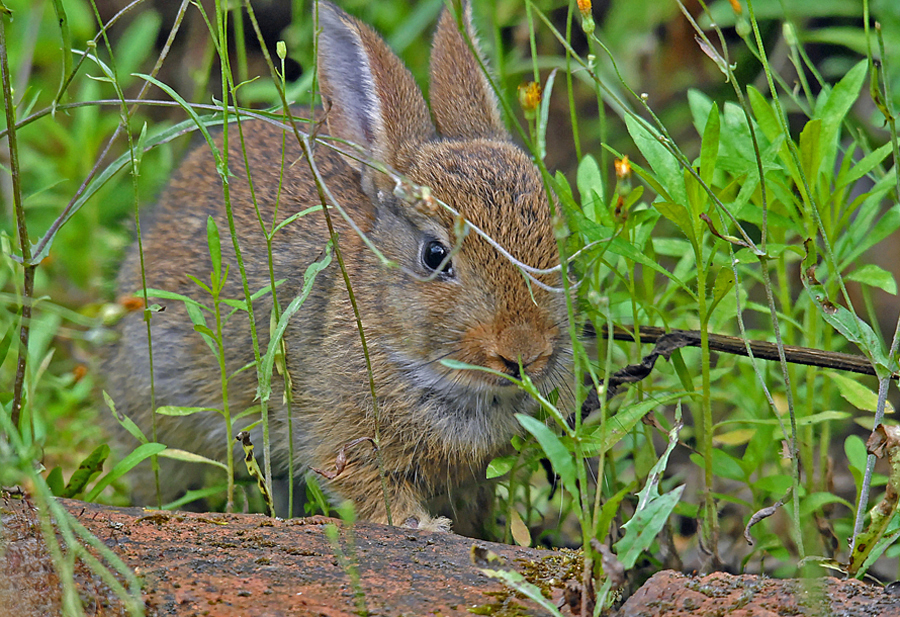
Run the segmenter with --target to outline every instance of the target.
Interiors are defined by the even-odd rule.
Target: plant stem
[[[5,113],[8,130],[7,135],[12,183],[13,199],[19,242],[22,253],[22,262],[24,267],[18,356],[11,414],[12,425],[21,431],[23,427],[19,426],[20,415],[26,374],[34,279],[36,264],[32,264],[32,255],[23,205],[15,116],[15,104],[10,79],[6,35],[6,24],[7,14],[1,14],[0,19],[0,74],[2,74],[2,88],[5,105]]]

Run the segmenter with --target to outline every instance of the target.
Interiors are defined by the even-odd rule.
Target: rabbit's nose
[[[502,365],[506,373],[516,378],[521,378],[520,366],[528,374],[533,377],[540,373],[546,366],[548,361],[552,355],[552,345],[549,339],[543,334],[525,326],[513,326],[503,329],[498,338],[498,347],[496,351],[496,357]]]

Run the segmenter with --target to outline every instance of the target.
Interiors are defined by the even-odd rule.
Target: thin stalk
[[[303,154],[303,157],[312,173],[328,232],[328,236],[332,243],[335,259],[338,263],[356,323],[356,327],[366,364],[366,373],[369,379],[369,390],[372,396],[372,418],[374,422],[374,430],[375,454],[388,523],[392,526],[391,508],[381,451],[381,415],[375,388],[375,376],[372,370],[372,362],[359,310],[338,240],[338,235],[331,217],[331,207],[339,208],[336,201],[329,200],[324,182],[315,162],[308,140],[301,135],[296,123],[290,113],[290,108],[283,88],[278,88],[278,94],[283,108],[291,121],[291,128]],[[257,37],[262,41],[262,34],[249,0],[243,0]],[[262,51],[271,74],[278,75],[269,50],[263,44]],[[315,16],[315,30],[318,31],[319,15],[316,7]]]
[[[582,155],[579,132],[577,111],[574,96],[572,68],[572,53],[569,47],[566,47],[565,67],[567,94],[569,103],[570,121],[573,134],[573,140],[575,151],[575,160],[582,161]],[[571,41],[571,35],[574,11],[572,2],[570,2],[566,25],[566,39]]]
[[[704,462],[704,510],[703,523],[705,546],[718,562],[718,539],[719,535],[718,514],[713,493],[715,476],[713,466],[713,423],[711,405],[710,355],[708,326],[711,315],[707,306],[707,265],[704,260],[702,239],[698,239],[695,248],[697,268],[697,289],[698,309],[701,325],[700,331],[701,339],[701,421],[697,428],[702,428],[697,438]]]
[[[28,347],[35,273],[36,265],[32,263],[32,256],[23,203],[15,117],[15,107],[10,81],[6,34],[6,21],[10,15],[3,11],[0,15],[0,74],[2,74],[2,88],[5,105],[5,113],[8,130],[8,144],[12,182],[13,200],[19,241],[24,266],[18,355],[13,400],[11,410],[11,419],[13,427],[21,431],[24,427],[19,426],[24,384],[26,375]]]
[[[146,324],[147,333],[150,386],[151,433],[154,443],[158,440],[154,370],[152,347],[151,321],[152,313],[149,307],[145,265],[140,225],[139,174],[139,164],[130,124],[130,115],[124,93],[119,86],[114,53],[105,31],[102,27],[102,21],[95,2],[92,2],[96,19],[102,30],[104,40],[110,58],[109,65],[113,75],[112,83],[120,102],[120,123],[115,133],[124,131],[131,159],[131,169],[134,212],[141,272],[143,297],[143,318]],[[162,502],[158,458],[154,454],[151,458],[151,467],[153,471],[157,507],[162,509]],[[139,97],[149,88],[149,83],[145,82]],[[132,114],[137,108],[136,104],[132,109]],[[109,144],[115,139],[114,135]]]
[[[881,72],[883,79],[883,88],[879,88],[877,81],[872,86],[872,93],[882,101],[875,101],[889,125],[891,137],[894,173],[896,186],[896,197],[900,199],[900,148],[895,115],[888,78],[888,72],[882,64]],[[875,461],[875,455],[869,454],[859,496],[853,534],[851,541],[851,555],[855,549],[857,538],[861,532],[863,522],[868,506],[868,501]],[[891,378],[885,377],[879,380],[879,392],[874,422],[876,426],[882,421]],[[895,358],[900,347],[900,317],[898,317],[888,357]],[[868,0],[864,0],[864,18],[867,46],[871,45],[869,37],[869,13]],[[886,61],[885,49],[880,27],[877,23],[876,29],[882,63]],[[870,47],[868,53],[871,64],[873,56]],[[875,71],[872,78],[876,79],[879,71]]]

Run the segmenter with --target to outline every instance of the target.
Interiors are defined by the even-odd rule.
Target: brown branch
[[[660,327],[642,326],[639,330],[639,342],[654,344],[654,349],[637,364],[629,365],[617,371],[606,380],[606,396],[608,400],[617,394],[621,385],[640,381],[648,376],[660,356],[668,359],[675,350],[685,347],[701,347],[701,332],[694,330],[676,330],[666,331]],[[867,358],[858,355],[794,346],[783,346],[786,362],[828,368],[875,376],[875,369]],[[742,338],[710,333],[709,338],[709,348],[713,351],[748,357],[747,345]],[[777,345],[768,342],[751,340],[748,345],[754,357],[777,362],[780,358]],[[581,408],[583,417],[600,407],[598,392],[586,377],[588,396]],[[635,342],[636,336],[633,328],[616,326],[613,331],[613,339]],[[597,334],[589,323],[584,334],[593,337]],[[604,328],[602,335],[608,339],[608,331]],[[898,379],[899,375],[893,372],[891,379]]]
[[[785,345],[784,350],[786,360],[790,363],[834,369],[867,375],[876,376],[876,372],[870,361],[865,356],[802,347]],[[660,340],[682,342],[676,347],[700,347],[701,333],[695,330],[672,330],[668,332],[658,327],[640,326],[640,343],[658,344]],[[748,357],[746,342],[739,337],[709,333],[709,346],[711,351]],[[778,346],[770,342],[751,340],[749,346],[754,357],[771,361],[779,361]],[[633,328],[615,326],[613,336],[614,340],[636,341]],[[898,380],[900,374],[892,373],[891,379]]]

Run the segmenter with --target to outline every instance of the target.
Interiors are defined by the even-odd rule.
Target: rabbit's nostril
[[[517,379],[521,377],[520,370],[520,366],[518,361],[508,359],[500,355],[499,358],[505,367],[507,373],[511,376]],[[523,367],[527,365],[523,362]]]

